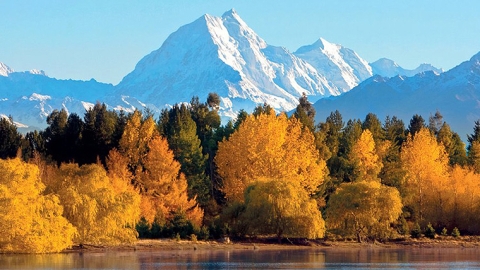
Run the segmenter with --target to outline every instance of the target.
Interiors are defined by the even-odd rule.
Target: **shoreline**
[[[130,245],[105,246],[93,245],[87,245],[75,246],[62,252],[63,253],[68,253],[129,251],[194,251],[198,250],[207,251],[220,251],[224,250],[228,251],[237,250],[274,250],[315,249],[319,250],[324,249],[361,249],[365,248],[374,249],[389,249],[444,248],[468,248],[473,249],[480,248],[480,236],[467,236],[458,238],[448,237],[438,237],[435,239],[424,238],[395,240],[384,242],[365,242],[359,243],[355,241],[347,240],[335,241],[311,240],[303,244],[267,243],[264,241],[234,241],[227,243],[216,241],[197,241],[165,239],[141,239]]]

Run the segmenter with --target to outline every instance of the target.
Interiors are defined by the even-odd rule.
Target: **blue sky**
[[[405,0],[399,1],[361,0],[332,1],[312,0],[282,0],[148,0],[136,1],[118,0],[44,0],[0,0],[0,61],[17,71],[44,69],[49,76],[61,79],[69,78],[87,80],[94,78],[99,81],[116,84],[127,74],[134,69],[135,64],[145,55],[159,48],[169,35],[183,25],[191,22],[207,13],[218,17],[233,7],[247,24],[269,44],[283,46],[293,52],[301,46],[310,44],[322,37],[331,42],[341,44],[355,51],[367,61],[372,62],[382,57],[390,58],[405,68],[414,68],[421,63],[429,63],[447,70],[470,58],[480,50],[480,1],[472,0],[447,1],[441,0]]]

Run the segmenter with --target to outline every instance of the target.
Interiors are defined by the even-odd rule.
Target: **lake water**
[[[301,250],[224,250],[220,251],[210,250],[171,251],[137,252],[132,251],[126,252],[83,253],[33,255],[0,255],[0,269],[310,269],[314,268],[333,269],[384,269],[388,268],[411,269],[480,269],[480,249],[447,248],[443,249],[369,249],[371,248],[349,250],[332,248],[325,250],[315,250],[311,249]]]

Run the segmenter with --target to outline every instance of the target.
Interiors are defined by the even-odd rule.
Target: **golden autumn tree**
[[[248,188],[245,197],[245,211],[242,217],[243,223],[248,225],[249,234],[275,234],[279,240],[284,236],[291,237],[299,237],[313,239],[324,237],[325,227],[325,223],[318,208],[315,200],[310,198],[309,194],[305,190],[298,182],[292,181],[275,180],[260,182]]]
[[[218,171],[223,180],[223,191],[229,201],[244,201],[244,189],[262,179],[282,179],[288,181],[298,181],[309,195],[314,193],[327,175],[326,162],[320,158],[315,146],[315,139],[312,133],[307,129],[302,129],[302,123],[294,117],[289,120],[285,114],[277,115],[272,111],[248,116],[234,133],[226,140],[220,142],[215,161],[218,167]]]
[[[374,181],[378,181],[378,176],[383,166],[381,160],[377,154],[375,143],[372,133],[367,129],[362,132],[360,137],[354,144],[349,154],[349,160],[353,163],[354,171],[354,178],[357,180]]]
[[[171,218],[174,213],[185,212],[187,218],[195,224],[200,225],[203,216],[203,212],[197,205],[195,198],[191,199],[188,198],[188,185],[184,175],[180,173],[180,164],[174,159],[174,154],[169,148],[167,140],[159,135],[152,117],[144,118],[139,111],[135,111],[128,120],[123,134],[119,144],[119,149],[111,152],[113,158],[121,162],[110,162],[109,169],[113,174],[117,171],[122,172],[123,177],[130,178],[134,185],[141,195],[141,215],[151,224],[157,216],[166,219]]]
[[[396,188],[385,186],[376,181],[359,181],[361,182],[345,183],[341,184],[334,194],[332,194],[327,204],[326,219],[328,228],[338,234],[348,237],[355,236],[360,243],[364,237],[385,239],[390,237],[392,231],[391,224],[396,221],[402,212],[402,203],[400,194]]]
[[[129,170],[132,173],[134,185],[142,191],[143,188],[136,178],[136,175],[140,173],[143,169],[143,162],[148,150],[148,144],[158,132],[156,129],[155,122],[151,116],[146,118],[143,117],[141,111],[135,110],[133,114],[130,115],[119,143],[119,150],[122,155],[126,157]]]
[[[197,204],[195,198],[191,199],[188,198],[188,186],[185,176],[180,171],[180,163],[174,159],[174,153],[170,149],[166,139],[157,135],[148,144],[148,151],[143,163],[144,168],[142,172],[139,176],[140,181],[145,190],[143,195],[150,200],[153,207],[157,210],[156,214],[160,214],[168,219],[172,218],[172,214],[183,212],[186,214],[188,219],[198,226],[200,225],[203,217],[203,212]],[[152,217],[145,216],[151,223]]]
[[[443,145],[439,144],[436,139],[427,128],[422,128],[413,136],[409,135],[401,150],[401,159],[403,168],[406,172],[406,179],[403,185],[402,189],[405,193],[403,196],[405,205],[412,209],[414,217],[417,221],[425,223],[427,222],[436,223],[444,214],[444,208],[448,199],[445,190],[448,184],[448,156],[445,151]]]
[[[135,225],[139,218],[140,196],[133,190],[117,179],[111,180],[107,175],[102,165],[95,164],[79,166],[76,164],[62,164],[58,170],[54,180],[50,182],[48,189],[55,194],[58,194],[61,203],[64,207],[64,215],[77,229],[78,233],[73,241],[84,244],[109,244],[130,243],[136,240],[137,234],[135,230]]]
[[[0,252],[41,253],[54,252],[58,252],[72,245],[72,240],[76,230],[62,215],[63,210],[60,205],[58,197],[54,195],[42,195],[46,186],[40,180],[38,167],[34,165],[25,163],[18,159],[0,160],[0,210]]]
[[[455,226],[462,231],[474,234],[480,233],[480,212],[479,208],[480,202],[480,175],[476,173],[470,168],[466,168],[456,165],[451,169],[450,173],[449,182],[446,188],[447,192],[448,203],[445,208],[445,214],[442,221],[443,225],[451,231]]]

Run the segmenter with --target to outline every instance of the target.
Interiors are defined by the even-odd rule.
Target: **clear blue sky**
[[[443,0],[351,0],[347,1],[335,0],[328,1],[316,0],[158,0],[56,0],[0,0],[0,61],[17,71],[44,69],[49,76],[61,79],[69,78],[87,80],[94,78],[99,81],[116,84],[127,74],[134,69],[135,64],[145,55],[159,48],[169,35],[183,25],[191,22],[207,13],[218,17],[233,7],[249,26],[271,45],[283,46],[293,52],[301,46],[310,44],[322,37],[331,42],[341,44],[354,50],[367,61],[372,62],[382,57],[390,58],[405,68],[414,68],[421,63],[429,63],[447,70],[468,59],[480,50],[480,1],[474,0],[447,1]]]

